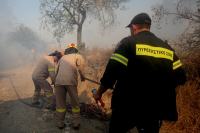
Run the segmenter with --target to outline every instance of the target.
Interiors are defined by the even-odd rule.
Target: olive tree
[[[99,23],[102,28],[102,30],[110,30],[114,27],[115,27],[117,23],[115,11],[117,9],[127,9],[121,4],[124,3],[131,1],[129,0],[41,0],[40,3],[40,10],[42,15],[41,20],[41,28],[46,28],[50,31],[49,25],[51,25],[54,29],[54,37],[56,37],[58,42],[60,41],[60,38],[64,37],[64,36],[67,32],[68,34],[73,33],[76,25],[77,27],[77,43],[78,47],[80,47],[82,40],[82,32],[83,24],[88,16],[90,16],[91,20],[92,18],[98,20]]]

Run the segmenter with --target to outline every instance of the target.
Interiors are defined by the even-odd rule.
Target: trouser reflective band
[[[53,96],[53,92],[52,94],[46,95],[46,97],[49,97]]]
[[[76,112],[74,113],[79,112],[80,112],[80,108],[78,109],[73,109],[72,107],[72,112]]]
[[[40,92],[34,92],[34,94],[40,94]]]
[[[56,108],[57,111],[60,112],[65,112],[66,111],[66,107],[65,109],[60,109]]]

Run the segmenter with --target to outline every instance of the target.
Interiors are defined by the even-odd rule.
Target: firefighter
[[[109,131],[111,133],[117,133],[115,132],[125,133],[136,126],[139,132],[140,133],[158,133],[160,126],[160,120],[178,121],[176,105],[176,98],[175,87],[185,84],[186,78],[182,65],[173,48],[150,32],[151,20],[148,14],[144,13],[140,13],[133,18],[128,26],[130,28],[131,36],[123,38],[117,45],[114,52],[110,58],[103,76],[101,79],[101,84],[97,92],[93,94],[94,99],[97,100],[101,98],[103,93],[109,88],[113,88],[113,85],[116,83],[113,93],[111,102],[112,114],[110,122]]]
[[[83,57],[79,54],[77,54],[78,50],[77,46],[76,45],[72,43],[73,44],[69,44],[65,51],[64,55],[60,61],[59,60],[58,69],[56,80],[56,84],[55,82],[56,88],[56,108],[58,117],[58,121],[59,129],[63,129],[66,125],[65,124],[66,104],[66,96],[67,92],[68,92],[71,99],[71,103],[73,119],[73,125],[75,130],[78,130],[80,125],[79,119],[80,113],[79,101],[78,96],[78,92],[77,88],[78,82],[77,70],[78,68],[81,80],[81,81],[85,81],[84,73],[84,69],[85,65],[84,66],[84,61]]]
[[[56,52],[50,54],[49,56],[45,56],[39,63],[35,69],[32,75],[32,79],[34,83],[35,87],[35,90],[32,102],[32,105],[38,105],[41,103],[39,102],[38,102],[40,95],[41,89],[43,89],[46,96],[47,103],[46,105],[46,109],[50,109],[54,111],[55,109],[55,107],[53,105],[53,90],[52,85],[55,85],[55,78],[56,80],[55,73],[55,67],[56,63],[60,60],[63,55],[62,51],[58,50],[54,51]],[[46,79],[50,76],[52,83],[50,86],[50,84]]]

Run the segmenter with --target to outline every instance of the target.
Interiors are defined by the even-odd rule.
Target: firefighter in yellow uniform
[[[50,76],[52,83],[52,85],[55,85],[55,78],[56,80],[55,73],[55,66],[58,61],[59,61],[63,54],[60,50],[56,50],[56,51],[48,56],[45,56],[39,63],[35,69],[32,75],[32,79],[34,83],[35,87],[34,96],[33,95],[32,105],[38,105],[41,103],[39,102],[38,102],[40,95],[41,89],[43,89],[46,96],[46,102],[47,100],[46,108],[48,109],[55,110],[55,107],[53,107],[53,90],[50,84],[46,79]]]
[[[66,104],[66,96],[67,92],[68,92],[71,99],[72,112],[73,116],[73,125],[75,130],[78,130],[80,125],[79,118],[80,114],[80,110],[79,103],[77,87],[78,83],[77,68],[79,71],[81,81],[85,81],[84,74],[84,70],[85,64],[84,66],[84,61],[83,57],[79,54],[77,54],[78,50],[77,46],[73,43],[69,45],[65,51],[64,55],[58,64],[58,69],[55,86],[56,86],[56,108],[58,117],[58,121],[59,129],[63,129],[66,125],[65,124]]]
[[[178,116],[176,106],[176,98],[175,87],[185,84],[186,80],[186,76],[182,67],[181,62],[175,53],[175,50],[169,45],[165,42],[158,38],[152,33],[150,31],[151,20],[148,14],[144,13],[140,13],[133,18],[131,22],[127,27],[130,27],[131,36],[123,38],[117,46],[108,63],[104,74],[101,80],[101,84],[97,92],[94,93],[93,96],[95,100],[99,100],[104,92],[109,88],[113,88],[113,87],[116,82],[115,88],[113,92],[112,99],[111,103],[112,113],[109,130],[109,133],[125,133],[136,126],[139,133],[158,133],[160,125],[159,124],[159,120],[178,121]]]

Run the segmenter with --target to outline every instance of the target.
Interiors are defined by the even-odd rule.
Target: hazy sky
[[[139,13],[143,12],[148,13],[151,18],[153,14],[151,10],[151,5],[162,4],[164,0],[132,0],[124,5],[128,8],[126,11],[116,10],[117,19],[120,24],[116,30],[109,34],[106,34],[102,37],[98,32],[99,27],[97,21],[93,21],[90,23],[88,22],[92,19],[87,18],[83,25],[82,36],[82,41],[86,43],[86,46],[97,45],[103,47],[110,46],[113,44],[115,44],[123,38],[131,34],[129,28],[125,28],[130,22],[133,17]],[[2,17],[7,20],[0,24],[0,32],[3,29],[7,31],[11,30],[17,26],[22,23],[35,31],[44,39],[50,41],[55,40],[52,35],[53,30],[49,31],[39,30],[39,26],[40,24],[39,19],[41,16],[39,9],[40,4],[39,0],[1,0],[0,5],[1,8],[0,11],[5,13],[0,13],[2,19]],[[181,32],[181,28],[177,26],[169,25],[164,26],[162,30],[154,29],[155,25],[153,23],[151,30],[156,36],[163,38],[170,38],[180,33]],[[74,34],[66,34],[62,42],[67,43],[76,43],[77,34],[75,29]],[[177,4],[177,0],[166,0],[171,2],[168,6],[172,10],[176,7],[172,4]]]

